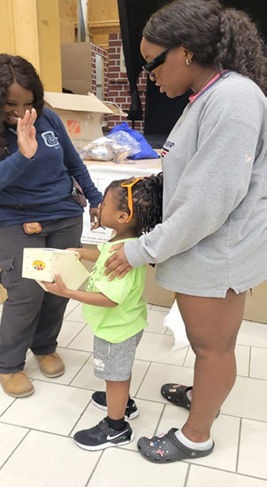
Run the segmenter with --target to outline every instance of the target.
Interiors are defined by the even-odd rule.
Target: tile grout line
[[[77,333],[70,341],[66,346],[62,346],[58,345],[59,348],[64,348],[68,349],[69,345],[74,341],[85,328],[86,327],[89,325],[85,323],[84,325],[78,333],[77,331]]]
[[[252,347],[248,347],[250,348],[249,352],[249,356],[248,371],[248,377],[251,378],[251,368],[252,362],[251,364],[252,358]]]
[[[238,469],[240,453],[241,440],[242,428],[242,423],[243,419],[241,418],[240,417],[239,426],[239,430],[237,446],[236,464],[235,469],[235,471],[238,475]]]
[[[98,467],[101,460],[104,454],[104,451],[106,450],[103,450],[100,455],[99,458],[96,463],[93,469],[92,470],[91,474],[89,476],[88,480],[85,485],[84,487],[88,487],[92,479],[94,474],[96,471],[97,467]]]
[[[190,471],[191,473],[191,465],[193,464],[188,464],[187,472],[186,473],[184,485],[183,487],[187,487],[188,486]]]
[[[28,435],[30,434],[31,430],[32,429],[28,429],[28,430],[23,438],[21,439],[12,452],[7,458],[1,466],[0,469],[0,471],[9,460],[17,450],[23,442]]]
[[[148,373],[152,365],[152,363],[153,362],[149,361],[148,360],[149,364],[145,373],[140,383],[138,388],[137,389],[135,396],[136,397],[139,392],[141,387],[142,387],[144,381],[147,376]],[[147,363],[146,360],[145,363]]]

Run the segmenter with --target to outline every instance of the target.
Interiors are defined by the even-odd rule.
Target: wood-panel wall
[[[117,4],[117,0],[89,0],[87,12],[87,31],[91,41],[104,49],[108,49],[109,39],[109,33],[120,33],[119,17]],[[78,0],[59,0],[60,23],[61,41],[62,43],[73,42],[75,41],[75,28],[77,32],[78,18]]]
[[[88,16],[88,20],[89,30],[91,37],[93,43],[105,49],[108,49],[109,37],[109,33],[115,33],[120,32],[119,16],[118,11],[117,0],[89,0]]]
[[[59,6],[60,28],[60,33],[61,43],[70,43],[75,41],[75,29],[77,29],[78,19],[78,4],[77,0],[59,0]]]
[[[40,75],[46,91],[61,91],[62,87],[61,76],[60,49],[59,16],[58,0],[0,0],[0,52],[24,57],[32,63]]]

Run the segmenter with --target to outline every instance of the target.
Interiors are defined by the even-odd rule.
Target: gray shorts
[[[94,370],[95,376],[108,381],[125,381],[130,378],[135,356],[136,349],[140,341],[143,334],[143,329],[139,333],[120,343],[111,343],[97,337],[94,337]]]

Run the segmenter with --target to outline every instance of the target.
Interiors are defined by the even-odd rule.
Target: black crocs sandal
[[[187,392],[191,391],[194,387],[188,387],[183,385],[171,383],[166,383],[168,384],[164,384],[161,388],[161,393],[165,399],[166,399],[173,404],[177,406],[185,408],[185,409],[190,410],[191,405],[191,401],[189,400],[187,396]],[[215,418],[219,417],[220,411],[220,410],[219,410]]]
[[[191,449],[182,444],[176,437],[175,434],[178,428],[171,428],[167,434],[151,437],[153,438],[143,437],[138,440],[137,447],[142,456],[148,460],[155,463],[167,463],[184,460],[185,459],[194,459],[207,456],[214,450],[214,441],[212,447],[206,450],[199,450]]]
[[[189,400],[187,396],[187,392],[193,389],[192,387],[187,387],[183,385],[171,383],[167,383],[169,384],[164,384],[161,388],[161,393],[165,399],[166,399],[173,404],[177,406],[185,408],[185,409],[190,410],[191,405],[191,401]]]

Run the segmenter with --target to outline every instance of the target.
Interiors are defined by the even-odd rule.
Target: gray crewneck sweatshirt
[[[151,233],[141,236],[138,240],[125,243],[126,258],[134,268],[146,263],[158,263],[156,280],[161,287],[174,291],[192,295],[211,297],[225,297],[227,290],[232,288],[238,293],[260,284],[267,276],[267,160],[266,153],[267,139],[266,100],[262,92],[254,82],[234,72],[230,72],[217,80],[199,95],[187,108],[187,112],[182,122],[177,122],[164,145],[162,153],[162,165],[164,177],[163,200],[163,223],[156,226]]]

